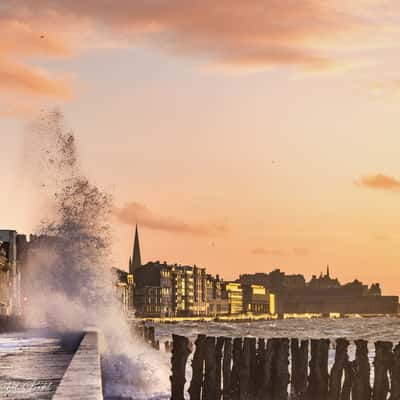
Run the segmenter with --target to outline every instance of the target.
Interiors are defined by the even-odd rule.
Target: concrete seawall
[[[53,400],[81,399],[90,400],[103,400],[102,387],[102,381],[100,357],[98,332],[87,332],[83,338],[66,371],[53,397]]]

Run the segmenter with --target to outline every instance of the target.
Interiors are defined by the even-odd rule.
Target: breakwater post
[[[368,357],[368,343],[364,340],[355,340],[355,359],[350,362],[348,350],[351,343],[345,338],[336,339],[334,362],[329,370],[328,361],[331,341],[327,339],[300,340],[284,338],[258,339],[250,337],[243,338],[209,337],[200,334],[195,342],[195,350],[192,362],[192,378],[188,392],[191,400],[335,400],[386,400],[390,393],[390,400],[400,400],[400,344],[394,347],[391,342],[379,341],[375,343],[375,351],[373,384],[371,388],[371,367]],[[173,335],[173,347],[171,384],[172,388],[172,400],[183,400],[187,359],[191,351],[190,341],[183,336]]]

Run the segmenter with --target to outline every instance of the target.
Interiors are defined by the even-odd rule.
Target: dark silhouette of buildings
[[[335,313],[340,314],[396,314],[398,310],[398,296],[382,296],[379,284],[372,284],[370,288],[356,279],[342,286],[337,278],[331,278],[328,266],[326,274],[314,275],[308,284],[302,275],[286,275],[278,269],[268,274],[260,273],[240,275],[238,281],[242,286],[249,284],[260,285],[271,291],[275,296],[275,302],[276,312],[280,314],[304,314],[308,313],[323,314]]]
[[[136,225],[132,255],[129,260],[129,273],[117,270],[115,283],[119,298],[126,310],[135,312],[136,316],[149,317],[177,317],[235,315],[244,313],[253,314],[396,314],[398,310],[398,296],[382,296],[379,284],[375,283],[370,287],[357,280],[342,285],[337,278],[331,277],[329,265],[325,274],[313,275],[308,283],[302,274],[287,275],[279,269],[266,273],[242,274],[235,282],[225,282],[218,276],[207,274],[206,269],[195,266],[162,263],[158,261],[141,264],[141,255],[138,228]]]

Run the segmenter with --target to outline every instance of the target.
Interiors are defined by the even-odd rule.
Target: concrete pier
[[[71,400],[75,399],[96,400],[103,400],[102,389],[102,383],[100,357],[98,334],[97,332],[87,332],[74,355],[54,395],[53,400]]]

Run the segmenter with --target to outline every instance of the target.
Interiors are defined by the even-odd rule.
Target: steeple
[[[329,279],[330,276],[329,263],[327,266],[327,273],[326,275]]]
[[[134,242],[133,253],[130,265],[130,274],[134,274],[137,269],[141,266],[141,261],[140,248],[139,239],[138,228],[136,224]]]

